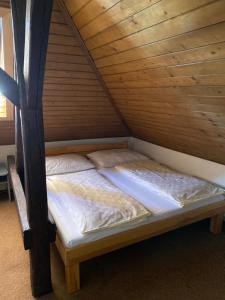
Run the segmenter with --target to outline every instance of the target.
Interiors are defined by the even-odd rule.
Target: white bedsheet
[[[203,206],[220,201],[224,199],[223,195],[213,197],[193,203],[183,208],[181,208],[175,205],[168,204],[165,200],[161,199],[163,201],[157,201],[157,206],[155,206],[155,195],[148,192],[146,195],[144,191],[140,195],[137,191],[137,187],[131,182],[131,183],[118,173],[114,174],[113,169],[105,169],[105,176],[113,183],[123,191],[134,197],[154,213],[150,216],[147,216],[143,218],[134,220],[133,222],[124,223],[119,226],[105,229],[87,234],[81,234],[72,220],[68,213],[68,211],[60,202],[56,201],[54,197],[49,202],[49,208],[53,216],[56,223],[58,232],[64,244],[67,248],[71,248],[83,244],[104,238],[108,236],[144,225],[156,222],[156,221],[165,219],[173,215],[178,215],[184,212],[190,211]]]
[[[137,161],[129,163],[125,163],[115,166],[116,171],[127,178],[137,186],[144,188],[146,191],[153,192],[161,197],[165,197],[169,201],[178,205],[182,207],[191,203],[197,201],[218,195],[224,194],[225,192],[222,188],[203,180],[198,178],[177,172],[155,161],[149,159],[144,161]]]
[[[104,228],[115,227],[127,222],[133,221],[151,214],[146,208],[137,201],[119,189],[102,176],[95,170],[87,170],[80,172],[55,175],[47,177],[48,202],[50,207],[56,205],[67,212],[67,217],[71,219],[72,227],[76,227],[80,233],[86,234],[93,231],[100,230]]]
[[[101,174],[123,191],[143,204],[147,209],[151,211],[155,214],[161,214],[181,208],[178,204],[167,199],[168,197],[152,192],[147,189],[123,174],[119,173],[115,168],[102,168],[97,171]]]

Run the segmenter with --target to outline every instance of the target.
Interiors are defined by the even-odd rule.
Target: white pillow
[[[111,150],[104,150],[93,152],[87,155],[90,160],[99,168],[103,168],[112,167],[116,166],[118,164],[131,162],[141,160],[146,160],[149,158],[137,152],[127,149],[113,149]]]
[[[60,174],[77,172],[95,168],[95,166],[86,158],[80,155],[76,154],[63,154],[65,155],[50,156],[46,157],[46,176]]]

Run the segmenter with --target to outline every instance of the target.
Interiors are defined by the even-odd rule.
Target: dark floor
[[[66,295],[63,265],[55,249],[52,252],[52,266],[54,293],[40,299],[59,299],[96,300],[173,300],[225,300],[225,234],[213,235],[208,231],[208,220],[169,233],[86,262],[81,265],[81,279],[82,287],[79,293],[71,296]],[[4,195],[0,197],[0,226],[1,230],[0,241],[0,300],[19,299],[23,300],[32,299],[29,281],[29,265],[28,254],[23,249],[15,207],[14,203],[9,203]]]

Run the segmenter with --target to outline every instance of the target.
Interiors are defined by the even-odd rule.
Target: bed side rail
[[[25,196],[21,181],[16,169],[15,160],[14,156],[8,156],[7,160],[10,179],[11,185],[13,189],[15,199],[17,207],[19,218],[23,240],[25,250],[26,250],[30,249],[31,243],[31,229],[29,225],[27,213],[27,205]]]
[[[8,156],[7,158],[9,174],[10,178],[11,185],[13,190],[16,203],[18,212],[21,230],[23,241],[25,251],[26,250],[31,249],[32,231],[29,224],[27,210],[27,204],[25,195],[21,181],[16,169],[15,161],[15,157],[13,156]],[[49,227],[49,238],[51,243],[55,242],[56,236],[56,226],[52,216],[51,217],[50,211],[48,215]]]

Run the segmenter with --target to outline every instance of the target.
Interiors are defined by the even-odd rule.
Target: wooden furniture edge
[[[45,149],[45,152],[46,156],[51,156],[65,154],[77,153],[83,155],[85,155],[91,152],[96,151],[102,150],[119,149],[128,148],[128,143],[126,140],[125,142],[113,143],[109,143],[89,144],[81,144],[68,146],[54,147],[51,148],[51,147]]]
[[[31,229],[29,225],[28,217],[27,212],[27,205],[26,198],[24,192],[19,175],[18,174],[16,168],[15,160],[14,156],[8,156],[7,159],[9,174],[11,185],[13,189],[15,200],[17,207],[19,218],[21,231],[23,239],[24,249],[26,250],[30,249],[31,245]]]
[[[216,215],[212,217],[211,216],[210,225],[210,232],[215,233],[213,234],[217,234],[221,233],[223,227],[224,217],[224,213]]]
[[[27,250],[31,249],[32,230],[31,229],[29,223],[27,209],[27,204],[25,195],[21,181],[21,180],[18,173],[16,169],[16,165],[15,158],[14,156],[8,156],[7,161],[9,173],[10,180],[13,191],[18,212],[21,230],[22,235],[23,239],[24,249]],[[56,225],[52,216],[50,212],[48,212],[49,235],[49,238],[51,243],[55,242],[56,236]]]
[[[133,244],[150,238],[184,226],[207,218],[211,218],[210,231],[214,233],[220,233],[222,230],[223,218],[225,211],[225,199],[221,200],[221,201],[214,203],[176,215],[171,216],[165,219],[159,220],[149,224],[115,234],[111,236],[75,247],[71,248],[66,248],[61,240],[59,235],[57,235],[56,244],[58,250],[63,260],[65,267],[66,284],[68,293],[74,293],[80,289],[79,266],[80,262],[102,255],[107,253]]]

